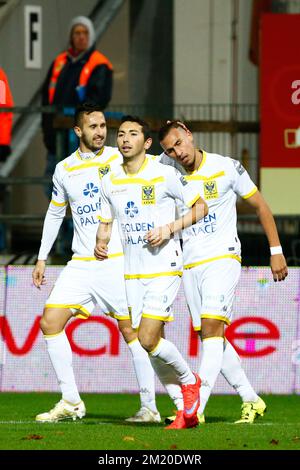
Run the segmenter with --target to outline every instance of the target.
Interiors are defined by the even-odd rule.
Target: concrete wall
[[[169,116],[173,100],[173,0],[150,0],[131,0],[130,5],[130,80],[129,84],[130,90],[130,104],[145,105],[145,114],[156,117]]]
[[[129,45],[130,41],[129,36],[129,0],[126,0],[111,24],[98,42],[97,44],[97,48],[110,58],[114,68],[114,83],[111,104],[127,104],[130,102],[129,87]]]
[[[249,35],[251,12],[251,2],[246,0],[179,0],[174,0],[174,98],[175,104],[231,103],[235,95],[240,103],[257,103],[257,69],[248,60]],[[236,45],[237,55],[235,58],[232,38],[234,14],[235,10],[237,12]],[[235,59],[237,64],[237,73],[235,73],[234,66]]]

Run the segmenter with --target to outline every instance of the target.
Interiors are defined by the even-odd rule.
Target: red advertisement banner
[[[261,117],[261,167],[284,168],[300,168],[300,72],[299,47],[300,15],[292,14],[263,14],[261,28],[260,95]]]
[[[244,268],[236,291],[233,322],[226,330],[226,336],[241,357],[244,368],[254,388],[260,393],[300,393],[300,268],[290,268],[289,276],[284,283],[274,283],[269,268],[258,268]],[[58,385],[47,352],[45,342],[39,328],[39,322],[45,302],[62,267],[47,266],[47,284],[39,291],[32,285],[31,272],[33,267],[19,266],[0,268],[0,391],[58,391]],[[98,307],[88,320],[73,319],[65,328],[73,353],[73,364],[78,387],[81,392],[100,392],[107,393],[138,392],[130,352],[121,337],[115,320],[100,314]],[[175,321],[166,326],[166,337],[174,342],[194,370],[198,370],[201,356],[201,344],[191,325],[183,291],[181,286],[174,304]],[[220,376],[214,389],[214,393],[235,393]],[[157,392],[164,392],[162,386],[157,382]]]

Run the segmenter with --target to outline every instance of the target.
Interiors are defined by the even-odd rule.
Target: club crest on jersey
[[[104,175],[106,175],[111,170],[110,165],[107,165],[99,167],[98,171],[99,173],[99,178],[102,179]]]
[[[155,187],[154,185],[150,185],[148,186],[142,186],[142,204],[146,205],[155,204]]]
[[[218,193],[217,184],[215,180],[210,180],[206,182],[204,182],[204,193],[205,199],[211,199],[218,198]]]

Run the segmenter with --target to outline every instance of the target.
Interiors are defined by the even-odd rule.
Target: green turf
[[[268,406],[268,413],[252,425],[235,425],[231,423],[239,417],[240,409],[239,397],[234,396],[212,396],[206,410],[206,424],[196,429],[173,431],[164,430],[164,424],[124,424],[124,418],[133,415],[138,406],[138,397],[133,395],[82,394],[87,408],[87,416],[81,421],[52,424],[39,424],[34,422],[35,414],[48,410],[59,400],[58,394],[42,393],[29,393],[25,394],[1,393],[0,398],[0,449],[44,450],[77,449],[93,450],[132,449],[144,450],[191,449],[243,449],[247,450],[258,449],[274,450],[279,449],[300,450],[300,422],[299,413],[300,397],[295,395],[287,396],[263,396]],[[172,404],[165,395],[157,396],[158,407],[164,417],[172,413]]]

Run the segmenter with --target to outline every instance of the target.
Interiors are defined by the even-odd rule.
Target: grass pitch
[[[137,411],[139,403],[138,397],[133,395],[103,394],[81,394],[87,409],[87,415],[84,419],[74,422],[62,422],[54,424],[42,424],[34,422],[35,414],[49,410],[60,398],[59,394],[43,393],[0,393],[0,450],[7,450],[207,450],[278,450],[300,450],[300,397],[295,395],[285,396],[266,395],[261,397],[266,401],[268,409],[266,415],[251,425],[234,425],[233,422],[240,417],[240,399],[236,396],[212,396],[206,409],[206,424],[195,429],[175,431],[166,431],[163,424],[139,424],[125,423],[124,419],[132,415]],[[156,399],[163,418],[173,413],[172,404],[167,396],[161,395]]]

